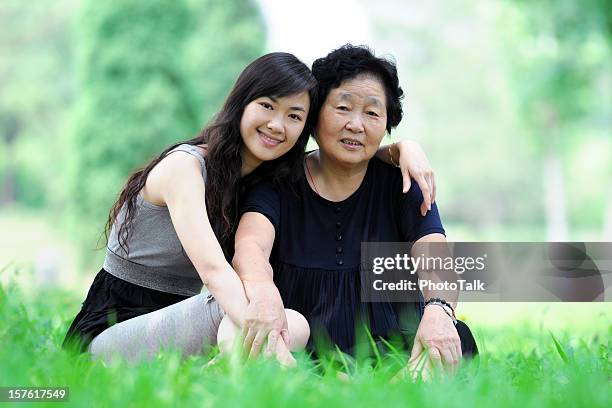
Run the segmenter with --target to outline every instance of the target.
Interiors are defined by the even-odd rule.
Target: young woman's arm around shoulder
[[[399,168],[402,174],[403,180],[403,193],[407,193],[411,185],[411,179],[414,179],[418,184],[423,196],[423,201],[421,205],[421,214],[424,216],[431,208],[431,204],[435,202],[436,194],[436,185],[434,172],[424,151],[418,143],[410,140],[403,140],[392,144],[381,146],[376,153],[376,157],[385,162]]]

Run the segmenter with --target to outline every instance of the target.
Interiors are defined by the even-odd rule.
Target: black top
[[[422,311],[420,305],[412,303],[363,303],[360,299],[360,282],[361,242],[413,242],[426,235],[434,233],[445,233],[435,203],[424,218],[419,212],[423,197],[417,183],[413,182],[408,193],[403,195],[401,171],[375,158],[370,161],[363,182],[351,196],[340,202],[329,201],[313,192],[304,176],[295,186],[284,185],[278,186],[265,182],[253,188],[248,195],[241,212],[258,212],[267,217],[275,228],[275,240],[270,261],[274,271],[274,280],[281,294],[285,307],[299,311],[308,319],[313,335],[329,339],[343,351],[351,353],[356,340],[355,329],[364,323],[374,337],[388,338],[394,332],[414,336]]]

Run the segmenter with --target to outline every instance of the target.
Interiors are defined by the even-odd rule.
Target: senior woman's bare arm
[[[412,248],[411,254],[414,258],[423,255],[426,257],[440,257],[444,258],[451,255],[446,244],[446,237],[442,234],[436,233],[426,235],[415,242]],[[434,271],[423,269],[417,272],[419,279],[424,280],[429,280],[433,282],[454,281],[456,276],[452,270],[447,274],[442,271]],[[448,291],[432,290],[426,288],[423,293],[425,299],[436,298],[441,298],[445,300],[455,308],[458,296],[458,291],[446,290]]]
[[[247,212],[241,217],[235,238],[235,253],[232,262],[233,266],[243,283],[249,303],[247,309],[244,328],[245,332],[244,349],[251,349],[251,353],[257,355],[260,346],[265,338],[270,342],[276,342],[277,335],[282,335],[286,345],[290,344],[287,318],[283,302],[279,292],[273,281],[273,272],[269,259],[274,242],[275,232],[273,225],[264,215],[254,212]]]
[[[425,364],[424,379],[428,376],[432,367],[442,371],[452,373],[456,371],[457,365],[462,356],[461,343],[458,333],[454,326],[453,321],[439,305],[430,304],[425,310],[415,336],[407,371],[416,372],[422,354],[426,352],[429,357]],[[445,235],[436,233],[427,235],[417,240],[413,246],[411,256],[416,257],[423,255],[426,257],[449,256]],[[457,297],[457,291],[440,291],[424,290],[425,300],[434,297],[443,298],[455,308]],[[419,279],[431,280],[435,282],[451,279],[453,277],[440,276],[438,271],[419,270],[418,273]]]
[[[275,232],[273,225],[264,215],[254,212],[247,212],[241,217],[235,238],[235,252],[232,262],[233,266],[243,283],[247,297],[251,302],[268,303],[268,307],[276,310],[279,314],[284,308],[281,296],[273,281],[273,270],[269,262],[269,258],[274,244]]]
[[[269,260],[274,242],[275,232],[273,225],[264,215],[254,212],[247,212],[242,217],[239,223],[235,238],[235,253],[232,263],[236,271],[243,281],[272,281],[273,272]]]

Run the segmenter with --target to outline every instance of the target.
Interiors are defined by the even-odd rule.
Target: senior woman
[[[312,333],[317,333],[348,353],[354,352],[358,336],[355,328],[365,323],[374,339],[388,339],[396,333],[412,342],[411,365],[425,350],[429,357],[428,363],[453,372],[462,356],[472,356],[478,351],[470,329],[463,322],[454,322],[451,312],[456,305],[456,294],[424,292],[424,299],[446,297],[445,302],[414,303],[364,302],[360,301],[361,242],[445,242],[445,235],[435,203],[424,216],[420,208],[424,196],[415,184],[407,194],[402,194],[402,177],[398,170],[374,157],[384,135],[400,123],[402,116],[401,100],[403,93],[400,87],[395,64],[374,56],[367,48],[346,45],[315,61],[312,70],[318,82],[321,101],[315,135],[319,149],[307,155],[304,164],[304,178],[295,185],[260,184],[252,190],[245,202],[237,232],[233,265],[243,281],[249,297],[253,326],[286,327],[284,308],[294,309],[307,319]]]

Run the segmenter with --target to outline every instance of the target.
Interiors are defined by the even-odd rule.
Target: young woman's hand
[[[267,342],[267,349],[276,350],[276,343],[284,340],[285,344],[289,344],[288,327],[286,315],[282,300],[278,291],[273,282],[255,282],[245,281],[244,283],[246,294],[250,301],[246,311],[243,329],[244,340],[243,345],[244,352],[251,358],[256,358],[259,354],[263,345]]]
[[[421,213],[424,217],[427,211],[431,210],[431,204],[435,201],[436,193],[435,175],[427,157],[419,144],[413,141],[407,140],[403,140],[391,146],[392,154],[396,149],[398,156],[392,156],[399,161],[399,165],[403,178],[403,192],[405,193],[409,191],[411,184],[411,178],[415,180],[419,186],[422,192],[424,201],[421,206]]]
[[[400,168],[403,179],[403,192],[407,194],[411,185],[411,178],[417,182],[423,194],[423,202],[421,206],[421,214],[424,216],[431,208],[431,204],[435,201],[436,195],[436,186],[434,173],[428,159],[420,145],[414,141],[404,140],[390,145],[381,146],[376,153],[376,157],[389,164],[395,165]]]

